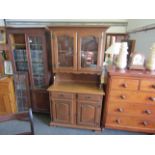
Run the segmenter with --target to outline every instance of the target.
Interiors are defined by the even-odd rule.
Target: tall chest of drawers
[[[155,73],[151,73],[147,71],[134,71],[128,70],[122,71],[114,69],[112,69],[108,71],[108,81],[107,85],[106,98],[104,111],[103,122],[102,124],[105,125],[105,128],[110,128],[124,130],[140,132],[153,133],[155,133]]]

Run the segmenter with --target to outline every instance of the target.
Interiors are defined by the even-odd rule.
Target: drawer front
[[[134,91],[136,92],[128,91],[111,91],[109,94],[109,102],[111,103],[112,102],[116,102],[114,101],[119,102],[131,102],[135,103],[136,99],[137,101],[137,96],[138,92]]]
[[[140,90],[145,91],[150,91],[155,92],[155,80],[141,80],[140,85]]]
[[[124,90],[138,90],[139,82],[139,80],[129,79],[118,78],[114,78],[113,80],[112,78],[111,85],[111,89]]]
[[[59,99],[73,99],[74,94],[70,93],[58,92],[52,92],[51,94],[52,98]]]
[[[123,103],[115,103],[113,104],[109,104],[108,109],[108,114],[124,115],[139,116],[146,117],[144,116],[149,117],[154,117],[155,115],[155,106],[149,105],[140,105],[129,103],[131,104]]]
[[[112,102],[127,102],[134,103],[147,104],[151,104],[155,105],[155,93],[151,93],[136,91],[111,91],[109,94],[109,100],[110,104]]]
[[[107,119],[106,120],[106,126],[124,127],[138,128],[149,129],[154,129],[155,131],[155,122],[153,118],[151,119],[139,117],[124,116],[122,117],[123,116],[113,115],[108,115]]]
[[[97,101],[102,102],[102,96],[100,95],[84,94],[78,94],[78,100],[84,101],[88,101],[97,102],[95,101],[99,102]]]

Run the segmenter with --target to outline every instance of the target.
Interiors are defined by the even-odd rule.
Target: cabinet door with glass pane
[[[98,31],[97,29],[87,29],[87,31],[82,30],[78,32],[78,71],[89,72],[89,71],[94,72],[92,71],[96,72],[101,70],[101,64],[103,60],[103,44],[102,31]]]
[[[30,59],[29,58],[31,69],[30,67],[31,73],[31,79],[32,87],[36,89],[40,89],[48,87],[47,86],[47,66],[46,49],[44,45],[45,45],[45,40],[44,36],[40,35],[28,35],[27,37],[26,35],[27,42],[27,46]]]
[[[52,33],[53,47],[54,62],[53,65],[54,71],[73,71],[77,70],[77,42],[76,31],[62,29],[60,30],[50,32]]]

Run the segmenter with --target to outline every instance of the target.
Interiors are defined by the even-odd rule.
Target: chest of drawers
[[[114,70],[109,70],[108,75],[108,81],[106,95],[104,114],[103,119],[103,123],[101,124],[105,125],[105,128],[110,128],[124,130],[142,132],[151,133],[155,133],[155,74],[145,71],[127,71],[129,70],[123,71],[116,70],[112,69]]]

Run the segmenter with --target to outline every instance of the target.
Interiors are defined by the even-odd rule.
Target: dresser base
[[[53,122],[50,122],[50,126],[54,126],[57,127],[55,126],[64,127],[74,128],[83,129],[92,130],[98,133],[99,132],[101,132],[101,128],[94,127],[88,126],[90,127],[86,126],[74,125],[69,124],[65,124]]]

